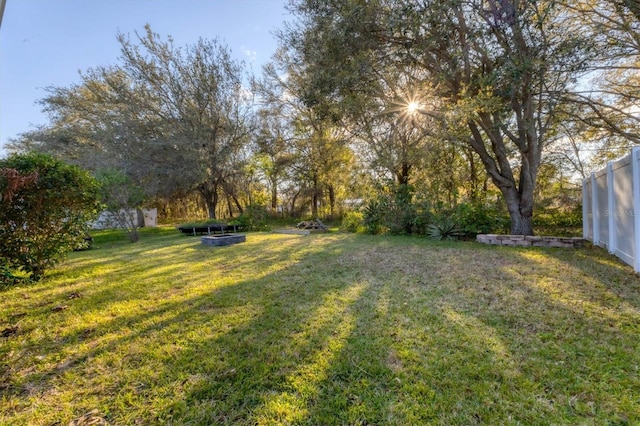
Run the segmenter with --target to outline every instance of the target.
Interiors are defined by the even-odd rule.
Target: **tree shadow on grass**
[[[45,282],[12,289],[23,294],[22,301],[14,306],[6,305],[7,311],[13,308],[44,315],[53,306],[67,303],[70,294],[79,294],[87,297],[87,303],[80,308],[99,311],[125,300],[149,297],[153,302],[154,293],[163,293],[169,289],[176,290],[194,281],[209,279],[213,285],[226,273],[241,275],[243,267],[264,261],[277,267],[293,257],[288,251],[291,247],[288,243],[265,250],[265,244],[261,243],[215,249],[201,245],[198,240],[177,237],[164,242],[154,239],[150,245],[142,242],[134,247],[126,246],[126,250],[98,250],[87,256],[78,256],[68,261],[62,270],[51,273]],[[32,299],[49,302],[41,305],[34,304]],[[82,300],[76,300],[75,304],[82,304]],[[249,250],[252,254],[246,255]]]
[[[150,270],[145,279],[158,289],[147,298],[138,295],[136,301],[150,305],[130,314],[117,312],[117,304],[107,304],[105,294],[94,294],[103,309],[113,309],[114,316],[97,325],[86,338],[79,329],[42,343],[49,354],[61,353],[57,366],[27,374],[18,387],[22,393],[29,382],[38,386],[33,396],[48,404],[68,373],[88,392],[78,391],[76,405],[58,406],[60,421],[68,421],[72,413],[99,405],[114,423],[237,424],[564,424],[638,421],[638,380],[634,368],[640,363],[636,331],[623,321],[635,321],[635,312],[615,312],[616,304],[598,281],[568,258],[556,258],[555,251],[484,248],[466,244],[435,244],[413,239],[380,239],[358,236],[336,236],[302,240],[269,239],[251,246],[251,259],[241,247],[221,253],[190,247],[183,257],[208,260],[186,278],[169,272],[178,282],[163,284],[165,274]],[[226,282],[221,273],[206,281],[208,270],[215,263],[233,278]],[[253,277],[246,272],[257,264],[270,265]],[[604,265],[596,277],[609,277],[618,274]],[[115,283],[117,298],[129,283]],[[622,322],[611,328],[614,313]]]
[[[309,396],[293,386],[284,386],[255,410],[246,423],[341,424],[468,424],[543,423],[570,424],[608,421],[623,424],[639,421],[638,391],[640,383],[634,371],[640,360],[637,349],[637,328],[612,329],[606,294],[588,295],[583,288],[594,284],[588,280],[572,282],[576,272],[552,261],[544,262],[523,256],[524,250],[496,250],[479,254],[471,247],[431,247],[418,245],[412,248],[364,247],[362,251],[340,261],[354,265],[368,266],[365,291],[352,304],[348,315],[339,316],[330,326],[340,330],[339,324],[350,324],[350,330],[324,367],[323,380],[306,380],[305,372],[318,361],[313,357],[302,360],[287,381],[317,389]],[[548,283],[552,288],[565,278],[569,279],[566,287],[550,293]],[[620,312],[621,316],[632,322],[637,318],[634,312]]]
[[[335,289],[342,295],[342,304],[334,305],[330,320],[322,320],[323,304],[304,318],[293,319],[280,310],[258,317],[239,330],[184,353],[190,358],[210,347],[234,347],[238,339],[245,341],[248,348],[225,358],[225,367],[204,372],[193,381],[190,392],[165,413],[166,418],[197,424],[413,424],[425,423],[474,424],[517,422],[533,423],[585,421],[595,416],[588,410],[597,407],[600,418],[632,418],[633,405],[612,406],[616,400],[607,396],[606,374],[584,380],[583,371],[564,371],[590,363],[602,363],[597,350],[574,360],[571,352],[591,343],[557,335],[572,330],[566,323],[578,324],[574,327],[603,330],[598,318],[575,319],[575,312],[513,276],[525,264],[528,269],[538,266],[515,252],[502,251],[478,260],[470,247],[393,247],[383,244],[377,247],[363,245],[358,253],[337,256],[331,269],[345,267],[342,284]],[[611,338],[602,344],[623,348],[625,343]],[[633,359],[623,369],[632,369]],[[546,312],[558,312],[550,319]],[[285,314],[286,321],[277,322]]]
[[[183,282],[171,271],[170,276],[175,279],[167,289],[172,289],[177,285],[181,288],[165,301],[159,299],[157,303],[118,313],[92,324],[89,329],[77,328],[42,337],[37,343],[23,352],[22,357],[34,356],[46,359],[46,366],[13,370],[3,391],[8,396],[17,398],[30,397],[45,398],[52,393],[61,377],[73,370],[87,383],[104,390],[95,393],[99,399],[105,398],[104,389],[118,389],[126,394],[129,386],[127,372],[137,377],[148,391],[158,384],[184,380],[174,376],[195,367],[200,369],[199,357],[183,366],[175,364],[174,356],[209,334],[220,339],[226,334],[247,335],[241,330],[256,329],[245,325],[254,323],[265,314],[265,307],[272,307],[276,314],[269,317],[281,321],[287,317],[292,299],[299,303],[316,304],[326,291],[333,291],[334,283],[327,283],[310,291],[302,286],[297,272],[291,273],[292,282],[287,280],[287,270],[298,266],[315,268],[313,258],[318,249],[324,251],[320,258],[332,251],[340,250],[339,246],[325,249],[320,239],[315,249],[294,253],[296,245],[269,247],[269,252],[255,255],[271,262],[270,272],[262,274],[259,279],[233,282],[220,286],[215,283],[194,286],[189,282]],[[76,314],[91,314],[97,299],[100,311],[128,301],[125,297],[105,303],[115,291],[111,288],[91,292],[87,289],[87,295],[77,307]],[[252,261],[244,261],[239,249],[222,253],[227,261],[233,262],[228,271],[242,276],[241,269],[249,266]],[[119,354],[115,374],[104,377],[98,370],[114,368],[110,354]],[[144,393],[134,387],[126,398],[144,399]],[[142,413],[137,412],[131,417],[124,412],[118,422],[128,423]],[[126,290],[127,283],[112,283],[116,293]],[[147,357],[150,352],[167,350],[167,355]],[[189,278],[200,284],[204,275],[192,274]],[[145,369],[141,378],[135,371],[140,368]],[[133,299],[134,304],[144,303],[145,299]],[[144,279],[153,281],[153,272]],[[204,351],[205,358],[214,354]],[[172,402],[176,396],[166,395]],[[209,274],[204,267],[201,274]],[[284,263],[282,268],[277,267],[277,263]],[[144,373],[154,373],[145,378]],[[119,405],[116,400],[109,403]]]
[[[595,289],[591,285],[589,291],[600,290],[600,301],[614,303],[616,308],[621,304],[626,304],[640,312],[640,274],[634,272],[632,267],[600,247],[590,245],[584,248],[563,250],[562,249],[548,250],[546,253],[558,261],[568,265],[581,272],[582,276],[591,284],[596,283]],[[591,282],[587,278],[592,278]]]
[[[626,280],[627,271],[594,262],[589,258],[578,261],[575,257],[581,251],[564,251],[552,249],[517,249],[505,248],[489,250],[479,263],[456,267],[453,258],[449,263],[453,282],[458,282],[457,292],[443,299],[442,312],[461,331],[462,339],[469,348],[480,347],[479,342],[484,341],[489,358],[496,365],[504,365],[496,383],[518,383],[508,392],[497,392],[498,400],[509,401],[509,394],[524,394],[527,398],[511,408],[503,407],[505,418],[520,419],[523,423],[541,422],[572,424],[587,422],[600,423],[607,421],[626,423],[640,421],[639,391],[640,382],[635,371],[640,360],[637,341],[640,319],[637,303],[640,292],[638,279]],[[486,410],[480,410],[483,422],[494,420]],[[626,282],[630,287],[623,291],[611,282]],[[469,357],[470,361],[482,365],[490,365]],[[478,272],[469,274],[469,265]]]
[[[359,405],[368,406],[373,402],[366,394],[379,385],[373,382],[364,393],[355,389],[359,386],[353,383],[349,386],[353,395],[345,395],[345,388],[335,393],[331,391],[337,384],[351,382],[354,374],[379,376],[378,372],[367,373],[371,366],[361,359],[362,347],[349,358],[349,348],[357,340],[369,350],[381,346],[375,339],[356,338],[364,316],[370,316],[376,299],[376,292],[369,282],[336,279],[322,292],[315,291],[298,293],[293,289],[284,299],[281,294],[267,306],[263,315],[234,332],[203,343],[204,348],[192,348],[183,354],[187,359],[191,359],[211,348],[237,347],[240,341],[241,350],[225,354],[223,367],[202,371],[184,399],[174,404],[165,415],[182,422],[200,424],[269,424],[298,423],[335,424],[340,421],[349,423],[350,415],[335,408],[347,408],[350,400],[359,399]],[[379,418],[386,400],[378,398],[378,402],[366,410],[370,417]],[[371,362],[379,364],[379,352],[368,350]]]

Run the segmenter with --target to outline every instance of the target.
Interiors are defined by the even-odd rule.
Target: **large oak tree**
[[[423,111],[439,119],[439,124],[451,138],[467,145],[478,155],[491,179],[504,195],[511,219],[511,233],[532,235],[532,219],[537,175],[545,145],[556,124],[556,109],[583,69],[588,58],[581,49],[581,35],[554,1],[532,0],[423,0],[326,1],[303,0],[291,2],[291,8],[301,19],[299,24],[282,33],[282,41],[298,56],[298,62],[306,66],[307,90],[304,100],[311,104],[339,103],[342,111],[349,112],[362,96],[375,96],[380,87],[378,71],[390,67],[422,71],[423,83],[440,99],[438,110]]]
[[[119,168],[154,195],[170,195],[195,189],[203,196],[210,217],[214,218],[221,195],[236,196],[232,183],[237,174],[242,172],[243,149],[248,143],[252,128],[251,97],[243,86],[245,73],[243,64],[232,59],[228,48],[216,40],[200,40],[195,44],[181,48],[175,45],[170,37],[164,40],[147,26],[143,34],[137,34],[134,40],[123,34],[117,35],[122,48],[119,64],[94,68],[82,74],[82,83],[66,87],[52,87],[42,104],[51,117],[51,126],[27,135],[20,146],[53,153],[93,169],[104,167]]]

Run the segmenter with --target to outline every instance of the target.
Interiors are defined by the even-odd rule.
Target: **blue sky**
[[[7,0],[0,30],[0,149],[10,139],[25,131],[32,130],[34,125],[46,124],[48,120],[36,102],[46,95],[44,88],[50,86],[67,86],[80,81],[78,72],[100,65],[116,64],[119,54],[119,45],[116,40],[117,31],[134,36],[134,31],[142,32],[146,23],[150,24],[153,31],[163,36],[171,35],[177,45],[194,44],[200,37],[210,39],[217,37],[228,45],[236,58],[246,60],[256,74],[260,74],[262,65],[269,60],[278,45],[273,32],[292,18],[285,9],[286,0]]]

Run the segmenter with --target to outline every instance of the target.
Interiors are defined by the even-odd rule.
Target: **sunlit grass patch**
[[[493,247],[469,243],[437,243],[420,239],[332,233],[308,236],[251,233],[244,244],[218,248],[202,246],[199,240],[168,228],[147,232],[136,245],[105,231],[95,237],[95,250],[75,253],[40,284],[5,289],[0,314],[0,345],[0,424],[63,424],[94,409],[111,424],[611,424],[640,423],[640,278],[600,249],[563,250]]]

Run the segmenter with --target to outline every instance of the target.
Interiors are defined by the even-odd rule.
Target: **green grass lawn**
[[[94,250],[74,253],[39,284],[11,288],[0,292],[0,425],[63,425],[92,410],[112,425],[185,424],[202,425],[225,424],[473,425],[640,424],[640,279],[632,270],[601,250],[520,249],[465,243],[440,243],[409,237],[380,237],[336,233],[301,236],[264,233],[248,234],[246,243],[220,248],[202,246],[200,240],[166,228],[143,233],[141,242],[132,245],[105,232],[97,236]]]

